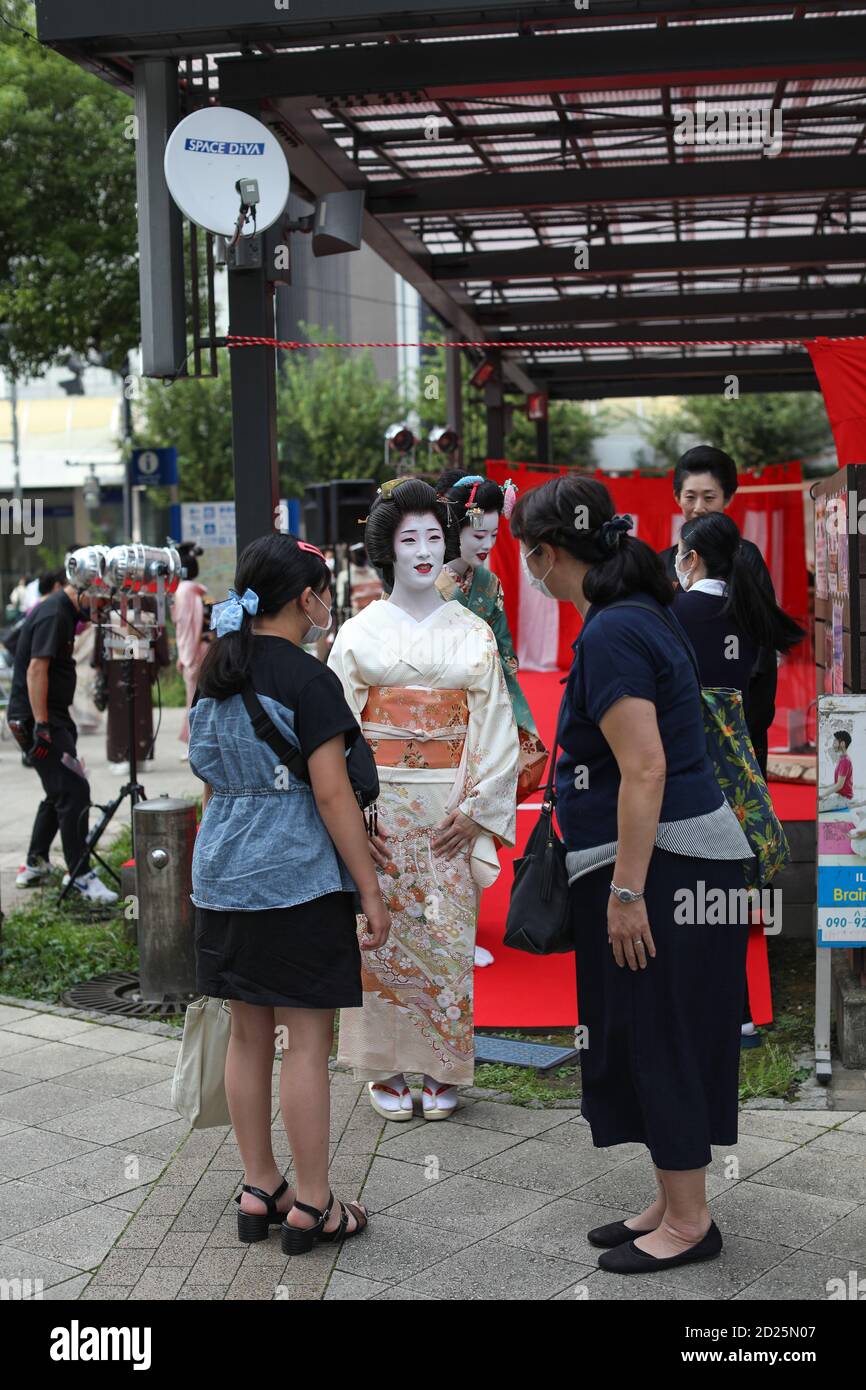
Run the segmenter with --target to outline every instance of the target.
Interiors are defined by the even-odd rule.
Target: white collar
[[[727,586],[724,580],[714,578],[704,578],[690,584],[687,593],[702,592],[724,597],[727,592]]]

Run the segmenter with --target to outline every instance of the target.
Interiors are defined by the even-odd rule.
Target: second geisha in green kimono
[[[549,753],[542,743],[526,698],[517,680],[518,663],[504,607],[501,581],[485,564],[496,541],[503,510],[516,492],[509,480],[503,487],[478,475],[464,475],[460,469],[446,471],[439,479],[436,488],[438,494],[447,504],[452,525],[459,529],[459,557],[447,563],[435,584],[446,601],[457,600],[488,623],[495,637],[520,739],[520,756],[517,803],[527,799],[541,784]]]

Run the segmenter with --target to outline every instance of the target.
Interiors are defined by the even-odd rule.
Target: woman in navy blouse
[[[655,1196],[640,1214],[590,1231],[590,1242],[605,1249],[598,1266],[619,1273],[652,1272],[719,1254],[723,1241],[706,1205],[705,1174],[713,1144],[732,1145],[736,1140],[740,1028],[748,924],[743,861],[751,857],[750,847],[714,776],[706,748],[700,695],[686,636],[670,613],[673,592],[659,560],[650,547],[630,536],[631,518],[616,516],[608,490],[595,480],[567,474],[523,495],[511,520],[529,580],[551,598],[573,603],[585,619],[561,706],[556,777],[559,823],[568,853],[581,1024],[588,1029],[588,1046],[581,1052],[582,1108],[597,1147],[640,1141],[648,1146],[655,1171]]]

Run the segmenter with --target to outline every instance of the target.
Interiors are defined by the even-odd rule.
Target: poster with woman
[[[818,698],[818,946],[866,946],[866,695],[831,695]]]

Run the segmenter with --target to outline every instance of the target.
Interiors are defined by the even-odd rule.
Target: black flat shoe
[[[244,1184],[242,1191],[254,1196],[264,1203],[267,1209],[265,1214],[256,1214],[246,1213],[241,1210],[237,1213],[238,1239],[245,1243],[253,1243],[268,1239],[270,1225],[282,1223],[286,1214],[277,1210],[276,1203],[289,1187],[288,1181],[284,1180],[274,1193],[269,1194],[256,1187]],[[236,1203],[240,1206],[241,1196],[235,1196]]]
[[[596,1247],[611,1248],[621,1245],[645,1234],[649,1234],[651,1230],[641,1231],[628,1227],[624,1221],[618,1221],[592,1229],[587,1234],[588,1241]]]
[[[714,1258],[720,1254],[723,1246],[721,1234],[713,1221],[701,1241],[676,1256],[657,1258],[639,1249],[632,1240],[602,1254],[598,1260],[598,1268],[621,1274],[654,1273],[685,1264]]]

